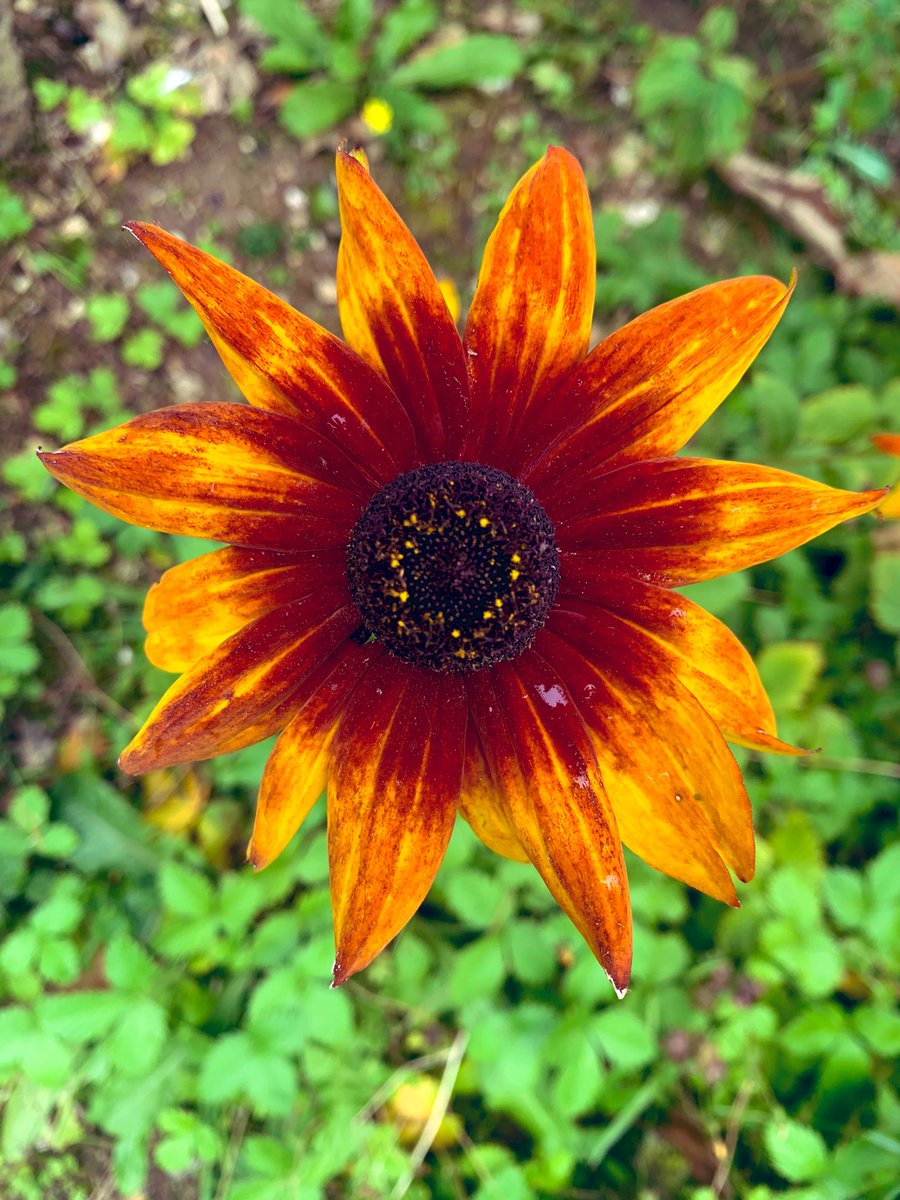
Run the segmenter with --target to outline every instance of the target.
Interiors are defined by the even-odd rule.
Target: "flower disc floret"
[[[421,467],[401,475],[375,495],[352,530],[348,552],[348,574],[351,594],[362,616],[367,632],[377,637],[394,656],[419,667],[452,672],[475,670],[517,657],[544,625],[559,586],[559,557],[551,521],[531,492],[503,471],[476,463],[448,462]]]

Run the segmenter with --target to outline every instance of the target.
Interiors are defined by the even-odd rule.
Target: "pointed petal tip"
[[[272,860],[264,855],[251,838],[246,851],[246,860],[251,866],[256,874],[268,866]]]
[[[630,977],[627,976],[624,981],[620,985],[607,971],[607,976],[614,989],[616,995],[619,1000],[623,1000],[626,996],[629,990],[630,982]]]
[[[351,144],[348,139],[344,139],[338,144],[336,156],[339,163],[343,159],[354,159],[368,173],[370,173],[368,155],[362,146]]]
[[[134,776],[140,775],[145,768],[141,764],[139,759],[131,744],[122,751],[117,760],[118,768],[127,775]]]
[[[135,237],[141,244],[146,244],[148,238],[152,238],[155,227],[144,222],[130,220],[122,224],[121,229]]]
[[[336,989],[342,986],[366,964],[362,963],[357,964],[342,958],[339,953],[335,958],[332,970],[332,981],[330,987]]]
[[[747,883],[751,882],[755,875],[756,868],[755,854],[750,863],[740,864],[728,863],[741,883]],[[728,903],[733,907],[734,906],[729,899]]]

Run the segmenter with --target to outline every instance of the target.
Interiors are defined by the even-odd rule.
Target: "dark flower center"
[[[559,557],[551,521],[532,493],[505,472],[475,463],[447,462],[421,467],[398,477],[374,496],[352,530],[348,550],[348,575],[351,594],[369,634],[376,636],[398,658],[424,668],[455,672],[479,669],[517,656],[543,627],[559,586]]]

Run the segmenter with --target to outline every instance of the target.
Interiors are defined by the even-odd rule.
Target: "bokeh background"
[[[875,451],[869,435],[900,428],[896,206],[898,10],[891,0],[747,0],[717,7],[686,0],[457,0],[5,0],[0,12],[0,398],[3,504],[0,522],[0,700],[4,722],[0,840],[0,1196],[5,1200],[376,1200],[381,1199],[568,1200],[889,1200],[900,1195],[897,978],[900,956],[899,754],[900,524],[863,518],[772,564],[690,590],[752,648],[788,738],[822,752],[805,760],[740,755],[759,828],[759,871],[734,912],[632,862],[636,952],[632,991],[622,1002],[530,870],[490,856],[462,825],[424,910],[378,962],[339,992],[327,988],[332,955],[322,805],[278,863],[257,877],[242,862],[266,747],[135,781],[117,772],[115,757],[168,682],[144,660],[140,616],[144,592],[166,567],[207,547],[119,524],[56,485],[34,459],[35,445],[56,446],[164,403],[238,398],[199,324],[164,274],[118,226],[128,217],[160,222],[245,270],[336,331],[334,268],[339,236],[332,153],[341,136],[366,145],[377,176],[466,308],[484,241],[509,188],[550,142],[566,144],[583,161],[595,208],[598,262],[596,337],[679,292],[738,272],[799,273],[799,288],[775,337],[691,450],[782,467],[853,489],[894,482],[900,463]]]

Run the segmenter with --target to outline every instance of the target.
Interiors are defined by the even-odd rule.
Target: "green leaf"
[[[505,970],[499,937],[495,935],[484,935],[455,953],[449,979],[449,992],[454,1005],[459,1006],[477,997],[495,995],[503,981]]]
[[[81,973],[81,962],[78,950],[71,940],[63,938],[54,938],[43,942],[39,954],[38,965],[41,976],[50,983],[62,986],[72,985]]]
[[[152,144],[149,155],[151,162],[157,165],[165,165],[177,161],[185,155],[196,134],[196,128],[193,122],[182,117],[167,113],[160,113],[155,116]]]
[[[298,83],[280,108],[279,119],[284,128],[298,138],[310,137],[328,130],[353,112],[357,103],[357,88],[351,83],[324,80]]]
[[[141,992],[147,989],[156,973],[156,967],[147,953],[131,936],[125,933],[119,933],[111,939],[104,953],[104,972],[108,980],[119,990]]]
[[[58,485],[36,456],[33,447],[28,447],[19,453],[8,457],[2,466],[2,477],[4,482],[22,498],[33,503],[40,503],[48,500]]]
[[[145,284],[138,288],[136,295],[136,301],[141,310],[170,335],[185,346],[192,347],[199,344],[205,336],[205,330],[197,314],[183,299],[176,285],[168,280],[157,283]]]
[[[106,1041],[105,1047],[113,1065],[122,1075],[137,1078],[146,1076],[158,1063],[167,1035],[167,1013],[153,1000],[145,997],[128,1001],[128,1009]]]
[[[26,1078],[41,1086],[58,1089],[71,1080],[73,1069],[73,1052],[59,1037],[52,1034],[40,1032],[27,1035],[23,1038],[19,1048],[23,1073]]]
[[[6,1093],[2,1116],[2,1131],[0,1135],[0,1159],[6,1168],[17,1161],[39,1140],[46,1144],[51,1124],[50,1117],[58,1098],[54,1089],[41,1086],[26,1078],[20,1078]]]
[[[164,357],[164,339],[160,331],[149,329],[143,329],[134,334],[123,343],[122,350],[122,359],[127,365],[148,370],[154,370],[162,364]]]
[[[52,794],[59,797],[64,820],[80,834],[80,842],[72,857],[73,865],[88,873],[115,870],[131,877],[155,871],[159,862],[157,852],[150,847],[155,835],[128,803],[102,779],[87,771],[59,778],[51,789]]]
[[[427,100],[411,88],[399,87],[391,83],[381,88],[379,96],[393,108],[395,127],[436,138],[446,133],[448,126],[447,118],[437,105]]]
[[[546,982],[553,977],[557,970],[556,948],[554,936],[549,933],[541,922],[533,920],[514,920],[504,924],[501,935],[504,947],[509,959],[512,974],[522,982],[531,986]]]
[[[691,585],[679,590],[689,599],[714,615],[724,619],[733,614],[738,605],[748,597],[751,583],[750,572],[743,571]]]
[[[878,149],[865,144],[840,140],[832,142],[829,147],[831,153],[845,164],[867,183],[879,188],[888,188],[893,184],[894,172],[890,162]]]
[[[116,1021],[129,1007],[129,1000],[117,992],[93,991],[81,991],[64,994],[43,996],[36,1007],[36,1014],[44,1029],[65,1041],[77,1044],[98,1040],[104,1036]]]
[[[876,1054],[883,1058],[894,1059],[900,1052],[900,1014],[893,1010],[872,1005],[865,1005],[854,1012],[852,1022],[859,1035]]]
[[[371,28],[373,17],[373,0],[340,0],[335,20],[335,31],[338,37],[355,45],[361,44],[366,38]]]
[[[97,342],[112,342],[120,336],[128,318],[129,306],[127,299],[118,293],[92,295],[86,302],[86,313],[91,326],[91,340]]]
[[[843,929],[858,929],[864,924],[867,912],[867,902],[863,877],[859,872],[850,868],[836,867],[828,870],[823,880],[825,902],[836,924]]]
[[[799,929],[788,920],[771,920],[761,932],[760,945],[782,969],[785,977],[808,997],[819,999],[832,995],[843,973],[844,965],[840,947],[824,930],[816,928]]]
[[[259,1051],[250,1037],[244,1034],[230,1034],[216,1041],[204,1059],[198,1082],[198,1093],[204,1102],[214,1104],[247,1098],[259,1116],[284,1116],[289,1112],[296,1098],[296,1074],[290,1062],[280,1055]]]
[[[46,792],[32,784],[17,789],[13,795],[8,812],[9,818],[24,831],[30,834],[36,833],[48,820],[50,802]],[[19,606],[8,605],[0,607],[0,652],[6,653],[5,641],[7,637],[14,641],[23,636],[30,630],[30,622],[27,611]]]
[[[797,392],[791,384],[777,375],[763,371],[755,371],[749,384],[743,393],[764,435],[766,443],[773,453],[780,454],[790,447],[796,437],[800,419],[801,407]]]
[[[507,37],[488,34],[473,34],[453,44],[436,47],[423,52],[400,67],[391,77],[390,83],[405,87],[416,87],[428,90],[445,90],[468,86],[495,86],[508,82],[517,77],[524,67],[524,55],[518,43]]]
[[[274,72],[303,74],[317,66],[324,66],[327,62],[330,45],[319,24],[306,5],[298,2],[287,3],[283,0],[240,0],[241,11],[255,22],[265,32],[277,40],[275,45],[267,49],[261,59],[263,69]]]
[[[803,1183],[818,1179],[824,1171],[827,1164],[827,1148],[820,1134],[815,1130],[788,1119],[771,1120],[764,1129],[764,1142],[769,1158],[776,1171],[790,1182]]]
[[[43,112],[51,111],[60,105],[65,98],[68,90],[68,84],[63,80],[52,79],[48,77],[40,77],[32,80],[32,89],[39,109]]]
[[[795,711],[800,708],[819,678],[824,667],[824,653],[821,645],[815,642],[790,641],[764,647],[757,660],[757,666],[765,688],[776,710]]]
[[[498,880],[477,869],[458,869],[448,874],[442,881],[442,893],[450,910],[465,923],[473,928],[482,929],[493,923],[499,907],[507,897],[507,891]]]
[[[738,30],[737,15],[732,9],[724,6],[717,6],[710,9],[705,13],[698,26],[698,33],[702,40],[714,51],[721,52],[731,49],[736,39]]]
[[[32,227],[33,220],[19,197],[8,188],[6,184],[0,181],[0,246],[28,233]]]
[[[887,632],[900,634],[900,552],[878,552],[872,562],[870,602],[872,614],[879,626]]]
[[[380,71],[384,71],[412,50],[414,46],[429,34],[436,27],[439,17],[437,9],[429,0],[401,0],[386,13],[373,49],[373,62]]]
[[[870,430],[874,421],[875,403],[871,390],[861,385],[849,384],[828,390],[805,401],[802,406],[800,420],[800,435],[806,441],[830,445],[842,445],[861,433]]]
[[[780,1040],[787,1053],[801,1061],[812,1062],[819,1060],[829,1051],[846,1029],[846,1020],[842,1011],[835,1004],[824,1004],[800,1014],[792,1020],[784,1027]]]
[[[621,1070],[633,1071],[652,1062],[657,1054],[657,1040],[655,1035],[635,1012],[619,1006],[606,1009],[594,1019],[591,1026],[592,1036],[598,1039],[604,1055],[612,1066]]]
[[[603,1082],[603,1073],[600,1063],[600,1055],[585,1037],[581,1037],[575,1047],[566,1056],[554,1081],[551,1093],[553,1108],[563,1117],[572,1119],[590,1111],[594,1108]]]
[[[215,894],[211,884],[203,875],[183,865],[173,862],[166,862],[160,871],[159,880],[160,891],[164,905],[170,911],[179,916],[190,918],[204,917],[211,912],[214,904]]]

